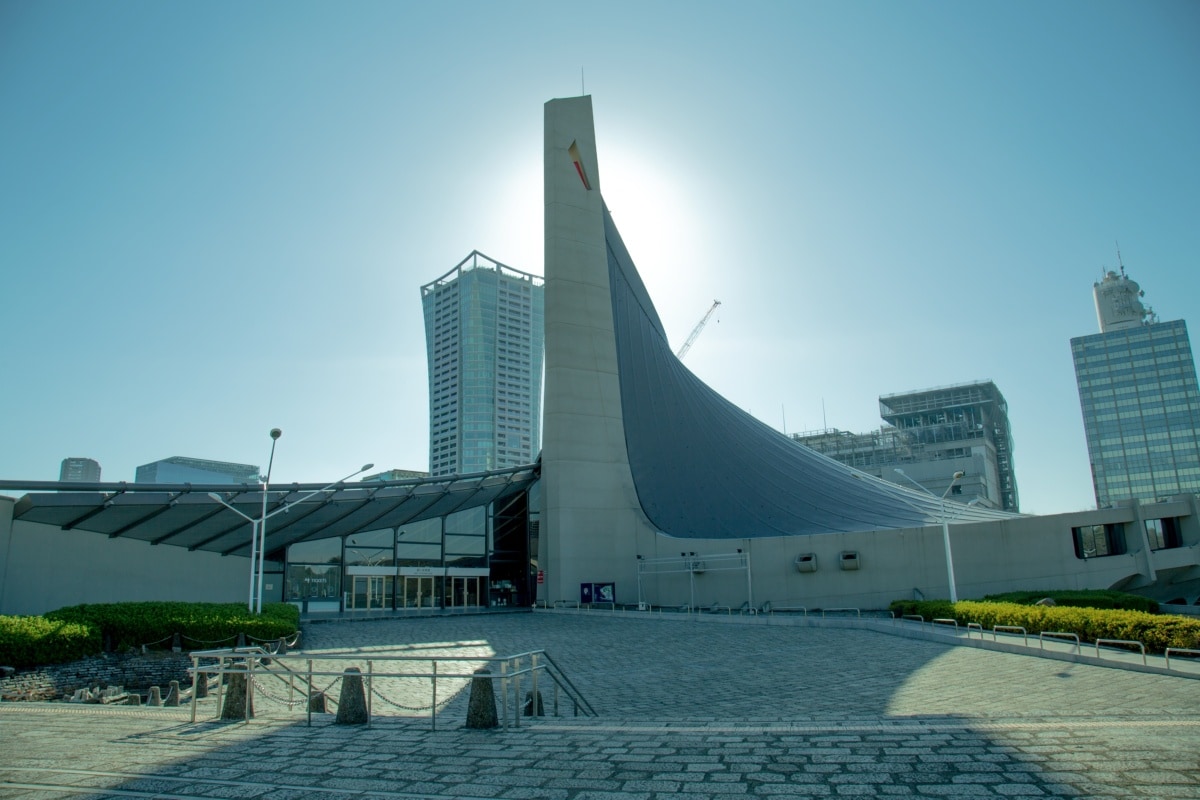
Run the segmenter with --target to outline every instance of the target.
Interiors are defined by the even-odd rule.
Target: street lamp
[[[316,495],[330,491],[354,476],[373,468],[374,464],[368,463],[343,478],[324,487],[307,493],[295,500],[284,504],[269,513],[266,512],[268,484],[264,484],[263,490],[264,496],[262,515],[258,518],[250,517],[229,503],[220,495],[211,491],[208,496],[252,524],[251,555],[251,577],[250,600],[247,609],[252,613],[261,613],[263,584],[262,575],[265,550],[265,522],[271,517],[287,511],[293,506],[303,502]],[[272,438],[277,440],[279,429],[272,429]],[[257,591],[255,591],[255,579],[257,573]],[[256,554],[258,559],[257,568],[255,562]]]
[[[950,602],[957,603],[957,596],[949,531],[949,518],[946,511],[946,497],[957,482],[966,474],[961,471],[955,472],[950,483],[940,497],[935,494],[909,476],[900,467],[893,470],[922,491],[938,499],[940,504],[940,513],[949,584]]]

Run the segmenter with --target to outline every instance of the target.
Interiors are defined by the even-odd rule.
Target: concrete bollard
[[[169,689],[168,696],[164,702],[164,705],[171,707],[176,707],[180,706],[180,690],[179,683],[176,679],[169,682]]]
[[[176,653],[180,653],[182,649],[181,642],[181,634],[177,632],[173,634],[172,641],[172,651]]]
[[[207,673],[201,672],[197,674],[196,683],[195,699],[207,698],[209,693],[209,689],[208,685],[209,677]]]
[[[225,691],[221,719],[226,720],[233,720],[252,719],[254,716],[252,696],[247,703],[247,676],[245,670],[234,668],[228,672],[228,684]]]
[[[238,648],[246,648],[246,637],[244,632],[239,632],[237,636],[235,647]]]
[[[526,692],[523,710],[524,716],[535,716],[533,692]],[[542,694],[539,690],[536,700],[536,716],[545,716]]]
[[[163,705],[160,688],[157,686],[151,686],[149,692],[148,705],[152,707],[162,707]]]
[[[288,647],[286,637],[280,637],[277,642],[275,654],[278,655],[288,655]]]
[[[346,669],[343,674],[341,690],[335,724],[365,724],[369,722],[363,678],[359,669],[352,667]]]
[[[496,707],[494,690],[490,671],[484,667],[476,670],[471,681],[466,722],[466,727],[470,729],[491,729],[499,727],[499,722]]]
[[[308,711],[314,713],[327,713],[327,709],[326,696],[324,692],[316,692],[310,696],[308,704]]]
[[[135,693],[132,693],[128,696],[126,704],[134,706],[141,706],[141,698],[139,694]]]

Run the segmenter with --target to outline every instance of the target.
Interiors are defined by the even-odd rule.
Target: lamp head
[[[956,471],[953,476],[953,480],[958,480],[964,477],[965,473],[962,471]]]
[[[903,470],[902,469],[897,467],[898,468],[894,468],[894,472],[904,475],[905,474]]]
[[[269,433],[271,440],[277,440],[281,437],[282,433],[281,429],[277,428],[272,428]]]
[[[214,492],[209,492],[208,495],[210,498],[219,502],[224,502],[222,497],[218,494]]]
[[[365,464],[361,467],[360,472],[362,471],[366,471],[373,468],[375,464],[371,463],[366,463],[368,464]]]

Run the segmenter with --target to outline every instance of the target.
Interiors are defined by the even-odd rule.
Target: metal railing
[[[559,715],[561,694],[573,705],[575,716],[598,716],[589,702],[547,653],[540,650],[505,656],[395,656],[334,653],[313,655],[273,655],[258,647],[200,651],[192,652],[191,722],[196,722],[198,683],[217,676],[216,715],[222,715],[225,676],[238,674],[245,679],[245,709],[250,710],[256,693],[291,708],[304,704],[307,709],[307,723],[311,726],[314,698],[325,695],[345,677],[350,666],[360,669],[367,703],[367,725],[374,714],[374,699],[408,714],[428,711],[432,730],[436,730],[438,713],[467,689],[474,678],[499,679],[503,727],[518,727],[522,706],[521,689],[528,676],[534,715],[540,710],[539,678],[550,680],[553,690],[552,705],[555,717]],[[385,694],[384,689],[396,686],[388,681],[429,682],[428,705],[408,705]],[[273,696],[263,681],[275,681],[271,685],[288,688],[288,699]],[[318,688],[317,679],[330,679],[324,689]],[[485,665],[490,672],[478,675],[474,670]],[[420,692],[415,687],[407,692],[410,698]],[[330,662],[343,667],[331,669],[324,666]]]

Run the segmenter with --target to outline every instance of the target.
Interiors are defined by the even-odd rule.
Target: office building
[[[428,472],[400,469],[390,469],[385,471],[366,476],[360,479],[361,482],[384,482],[419,479],[425,478],[429,476]]]
[[[259,467],[257,466],[175,456],[137,467],[135,483],[180,484],[184,483],[203,484],[257,484],[259,480]]]
[[[1193,356],[1184,320],[1161,322],[1140,300],[1144,293],[1120,268],[1120,273],[1109,271],[1093,288],[1100,333],[1073,338],[1071,345],[1097,505],[1100,509],[1131,498],[1150,503],[1183,494],[1200,493],[1200,396]]]
[[[910,479],[938,497],[949,490],[948,498],[1018,513],[1019,501],[1013,458],[1013,443],[1005,398],[992,381],[978,381],[956,385],[880,396],[880,415],[887,424],[875,431],[858,434],[832,429],[791,435],[794,440],[833,459],[880,478],[911,487]],[[964,473],[960,479],[953,478],[958,471]]]
[[[95,459],[78,457],[70,457],[62,460],[60,470],[59,480],[66,482],[99,482],[101,478],[101,466]]]
[[[427,343],[430,428],[430,475],[437,476],[474,473],[533,463],[539,454],[544,332],[544,281],[539,277],[521,272],[474,251],[447,273],[421,288]]]

